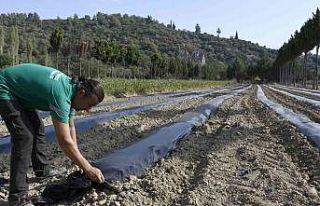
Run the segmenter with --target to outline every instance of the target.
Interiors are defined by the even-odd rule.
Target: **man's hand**
[[[99,183],[103,183],[105,181],[104,177],[102,173],[98,168],[90,166],[89,168],[84,170],[84,171],[89,178],[93,181]]]
[[[82,169],[83,169],[87,176],[93,181],[99,183],[103,183],[104,181],[104,177],[102,173],[98,168],[92,167],[90,163],[83,157],[78,148],[77,145],[76,141],[73,140],[71,136],[70,131],[69,124],[59,122],[59,121],[54,118],[53,119],[53,124],[55,128],[58,143],[61,148],[68,157],[77,165]]]

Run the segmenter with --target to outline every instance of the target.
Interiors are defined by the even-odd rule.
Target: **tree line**
[[[25,62],[32,62],[55,67],[71,75],[85,75],[95,77],[152,78],[200,79],[217,80],[235,78],[241,81],[251,79],[261,73],[257,65],[261,59],[270,59],[273,55],[272,51],[237,38],[228,39],[216,37],[205,33],[201,33],[200,26],[196,24],[196,32],[191,32],[177,30],[173,22],[165,26],[155,20],[150,15],[146,18],[118,14],[110,15],[98,13],[92,17],[85,15],[82,19],[75,15],[64,20],[59,18],[55,20],[43,20],[35,13],[27,14],[0,14],[0,67]],[[252,56],[251,60],[248,56]]]
[[[318,7],[315,13],[312,14],[312,17],[307,20],[300,29],[299,31],[296,30],[289,40],[283,44],[281,48],[279,49],[278,54],[273,64],[273,72],[276,79],[273,79],[283,84],[291,85],[290,84],[294,85],[299,81],[305,88],[307,85],[308,79],[312,78],[313,80],[312,84],[315,89],[319,89],[319,85],[318,78],[319,80],[318,63],[318,56],[320,40],[320,11]],[[311,56],[309,52],[314,49],[316,48],[315,64],[312,72],[308,66],[308,57]],[[301,56],[303,54],[303,63],[301,71],[297,69],[297,62]]]

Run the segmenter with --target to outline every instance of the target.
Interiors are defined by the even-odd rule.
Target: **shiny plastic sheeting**
[[[316,144],[319,149],[320,147],[320,124],[316,123],[312,121],[307,117],[303,115],[294,113],[291,109],[286,108],[279,104],[271,101],[266,97],[260,86],[258,86],[257,94],[257,98],[264,104],[268,107],[275,111],[277,114],[283,117],[289,121],[291,123],[299,128],[301,132],[309,138]]]
[[[285,87],[277,86],[279,87],[275,87],[277,88],[285,90],[291,92],[289,91],[294,92],[296,92],[304,94],[307,94],[313,96],[320,97],[320,93],[308,91],[296,89],[289,87]]]
[[[185,113],[183,116],[172,123],[162,127],[141,140],[126,148],[114,151],[108,154],[103,158],[93,162],[92,164],[101,170],[105,178],[105,182],[97,187],[101,189],[109,190],[115,192],[119,192],[114,189],[110,183],[123,179],[131,175],[139,176],[143,175],[145,168],[151,167],[155,162],[168,155],[168,153],[176,147],[177,141],[190,133],[194,127],[203,124],[218,107],[223,101],[247,89],[245,88],[226,95],[220,96],[200,106],[192,112]],[[62,183],[47,186],[42,195],[44,199],[47,203],[53,203],[64,200],[70,198],[64,194],[73,194],[72,197],[76,198],[83,195],[90,188],[96,186],[87,183],[89,179],[78,175],[70,174],[67,180],[73,180]]]
[[[83,132],[88,130],[97,125],[101,125],[109,122],[114,119],[132,115],[137,113],[142,112],[158,107],[190,99],[194,98],[208,96],[213,94],[211,93],[201,93],[201,94],[179,97],[156,103],[144,106],[127,109],[118,111],[108,112],[104,112],[79,119],[75,119],[75,125],[78,132]],[[9,152],[11,147],[10,134],[1,138],[0,139],[0,153]],[[50,143],[55,142],[55,133],[54,126],[50,125],[45,127],[46,142]],[[225,91],[224,89],[219,91]]]
[[[288,92],[277,89],[267,86],[264,86],[272,90],[283,94],[293,98],[297,100],[305,102],[310,104],[316,107],[320,107],[320,101],[318,101],[311,99],[296,95],[292,94]]]
[[[207,103],[200,106],[192,112],[185,113],[181,118],[170,124],[160,128],[138,142],[126,148],[114,151],[108,154],[103,158],[92,163],[101,170],[105,177],[106,181],[110,182],[122,179],[131,175],[140,176],[144,173],[144,169],[152,166],[156,162],[167,155],[172,150],[176,147],[177,141],[190,133],[195,126],[203,124],[209,117],[212,112],[216,111],[219,105],[225,100],[232,97],[240,92],[244,91],[246,88],[233,92],[233,93],[217,97]]]
[[[145,96],[135,96],[126,98],[123,100],[111,102],[102,102],[96,106],[106,106],[121,105],[125,105],[129,103],[149,100],[161,98],[173,98],[187,96],[194,95],[198,95],[211,92],[212,93],[227,92],[233,90],[239,89],[245,87],[244,85],[243,85],[232,88],[215,90],[213,89],[205,89],[196,91],[178,92],[169,92],[156,94],[152,94]],[[44,118],[49,116],[51,112],[47,111],[38,111],[40,118]],[[2,120],[1,116],[0,115],[0,120]]]
[[[319,90],[310,89],[298,87],[286,86],[277,84],[273,85],[278,88],[281,88],[293,91],[302,92],[307,92],[311,94],[315,94],[316,92],[316,96],[318,96],[320,92]]]

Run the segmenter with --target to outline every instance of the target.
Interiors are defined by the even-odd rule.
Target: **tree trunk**
[[[100,79],[99,72],[100,61],[98,59],[97,61],[97,78]]]
[[[294,79],[294,74],[293,61],[291,61],[290,64],[290,85],[293,85]]]
[[[317,90],[319,89],[318,78],[318,56],[319,48],[320,44],[318,44],[316,48],[316,65],[315,69],[316,73],[315,77],[316,81],[315,83],[316,85],[315,86]]]
[[[301,76],[302,82],[302,86],[304,86],[304,77],[305,69],[304,71],[305,61],[305,56],[303,59],[302,75],[302,78]]]
[[[283,66],[281,66],[280,69],[280,84],[283,84]]]
[[[81,57],[79,60],[79,76],[82,76],[82,70]]]
[[[67,60],[67,73],[69,77],[70,75],[70,58],[68,55]]]
[[[304,70],[303,75],[303,85],[306,89],[307,83],[307,52],[305,52],[304,61],[303,72]]]
[[[280,67],[281,76],[281,80],[280,84],[283,84],[283,66]]]
[[[285,67],[285,73],[286,79],[285,82],[286,80],[286,85],[290,84],[289,83],[289,68],[287,63]]]
[[[282,79],[281,74],[281,68],[278,68],[279,72],[279,84],[281,84],[281,77]]]
[[[90,79],[91,77],[91,61],[89,60],[88,71],[88,75]]]
[[[111,77],[113,80],[114,76],[114,72],[113,65],[111,62],[110,66],[111,64]]]
[[[296,86],[296,77],[295,64],[295,60],[293,60],[292,65],[293,80],[293,86]]]
[[[59,69],[58,60],[58,52],[56,52],[56,69]]]
[[[287,85],[287,80],[286,82],[287,77],[287,73],[286,72],[287,68],[286,65],[284,65],[283,70],[284,75],[283,73],[284,79],[284,85]]]
[[[284,65],[283,70],[283,75],[284,79],[283,82],[284,80],[284,85],[288,84],[287,83],[287,71],[286,73],[287,69],[286,65]]]
[[[291,62],[289,62],[288,65],[288,85],[291,85],[292,81],[291,82],[292,77],[291,72]]]
[[[123,58],[123,79],[125,79],[125,70],[126,66],[125,61]]]

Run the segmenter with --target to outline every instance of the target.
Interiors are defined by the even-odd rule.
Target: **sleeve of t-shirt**
[[[73,118],[75,116],[76,112],[76,110],[72,108],[71,107],[69,115],[69,119]]]
[[[64,123],[68,123],[70,118],[73,114],[71,113],[73,113],[71,109],[71,101],[63,95],[59,94],[53,94],[53,98],[52,99],[49,103],[49,107],[51,111],[50,114],[52,117],[56,119],[60,122]]]

